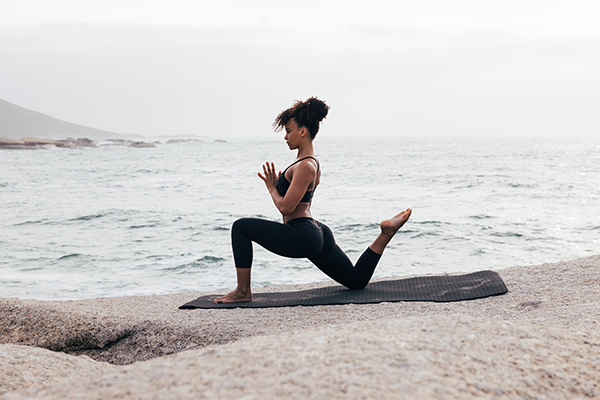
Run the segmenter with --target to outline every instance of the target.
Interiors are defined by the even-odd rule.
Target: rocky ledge
[[[25,138],[18,139],[8,138],[0,138],[0,149],[15,150],[24,150],[47,149],[52,147],[73,149],[78,148],[96,148],[100,146],[90,138],[80,138],[52,139],[48,139],[28,137]],[[102,146],[110,145],[140,148],[155,147],[155,143],[149,143],[141,141],[137,141],[122,139],[108,139],[106,144]]]
[[[510,290],[506,295],[455,303],[408,302],[355,305],[264,309],[180,310],[176,307],[204,293],[182,293],[173,295],[105,298],[75,301],[0,300],[0,347],[0,391],[6,392],[3,399],[145,398],[308,398],[507,399],[536,398],[600,398],[600,255],[572,261],[498,270]],[[327,283],[261,289],[265,291],[299,290]]]

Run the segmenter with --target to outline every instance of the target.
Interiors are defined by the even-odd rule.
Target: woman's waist
[[[286,221],[286,224],[290,225],[296,228],[310,228],[320,230],[321,228],[321,223],[311,217],[299,217]]]
[[[303,222],[317,222],[314,218],[310,217],[296,217],[298,218],[291,219],[286,221],[287,224],[293,224]]]
[[[310,211],[310,203],[299,203],[295,210],[291,213],[289,214],[283,215],[283,220],[285,224],[289,221],[300,218],[312,218],[312,215]]]

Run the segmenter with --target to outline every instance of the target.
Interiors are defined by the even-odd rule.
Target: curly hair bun
[[[305,101],[296,101],[292,107],[283,111],[278,115],[273,124],[273,126],[276,132],[280,131],[290,120],[294,120],[298,125],[300,127],[306,127],[309,131],[311,137],[313,140],[319,130],[319,126],[322,120],[326,118],[330,107],[323,101],[315,97],[311,97]]]
[[[330,107],[323,101],[315,97],[311,97],[304,102],[309,110],[313,113],[316,118],[319,122],[326,118]]]

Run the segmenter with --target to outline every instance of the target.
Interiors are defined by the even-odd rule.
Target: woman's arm
[[[259,171],[258,175],[265,183],[276,207],[284,216],[292,213],[297,207],[309,186],[315,180],[317,171],[312,163],[305,162],[301,162],[295,166],[289,189],[284,197],[280,195],[277,189],[277,185],[281,172],[277,174],[275,172],[274,164],[266,162],[263,166],[264,177]]]

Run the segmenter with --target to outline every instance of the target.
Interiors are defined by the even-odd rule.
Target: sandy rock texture
[[[217,310],[179,310],[177,306],[206,293],[194,292],[165,295],[107,298],[73,301],[47,301],[12,299],[0,299],[0,343],[35,346],[76,355],[87,355],[96,360],[119,364],[126,364],[214,344],[225,344],[244,337],[275,334],[333,324],[415,316],[460,314],[525,324],[597,332],[600,327],[600,255],[571,261],[523,267],[514,267],[498,271],[510,291],[504,295],[463,302],[447,303],[406,302],[359,305]],[[298,290],[331,284],[326,281],[312,284],[263,288],[264,291]]]
[[[600,397],[600,337],[595,334],[574,333],[563,329],[541,328],[459,315],[414,317],[328,326],[285,334],[244,339],[228,345],[210,347],[122,367],[119,371],[67,380],[46,386],[7,394],[4,399],[178,399],[348,399],[388,399],[393,398],[416,399],[560,399]]]
[[[76,301],[51,301],[0,299],[0,343],[34,346],[122,365],[111,372],[77,380],[67,380],[35,389],[7,393],[4,398],[95,398],[356,398],[390,398],[389,393],[401,394],[408,398],[598,398],[600,333],[600,255],[571,261],[498,270],[510,291],[505,295],[454,303],[403,302],[360,305],[218,310],[178,310],[178,306],[205,293],[181,293],[172,295],[104,298]],[[331,284],[322,282],[313,284],[263,288],[262,291],[298,290]],[[50,360],[57,353],[46,353]]]
[[[33,347],[4,344],[0,346],[0,395],[19,389],[38,386],[72,377],[79,377],[94,373],[101,373],[117,369],[119,368],[107,363],[95,361],[86,356],[73,356]]]

